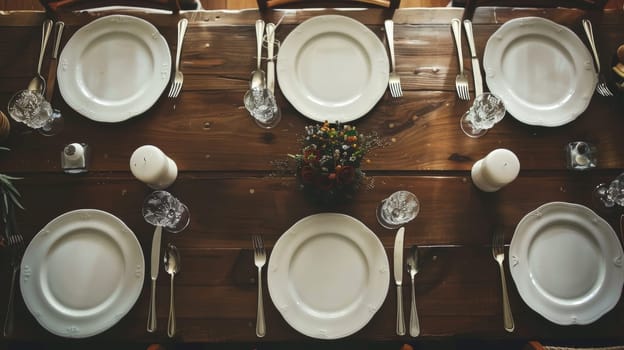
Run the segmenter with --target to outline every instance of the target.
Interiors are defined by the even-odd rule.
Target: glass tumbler
[[[506,113],[506,110],[503,101],[496,95],[489,93],[483,93],[475,98],[472,107],[460,118],[460,125],[463,132],[470,137],[477,138],[486,134],[489,129],[502,120]]]
[[[260,127],[267,129],[275,127],[281,119],[281,111],[276,101],[274,94],[268,89],[266,87],[258,89],[251,89],[247,91],[244,97],[244,103],[246,108]]]
[[[602,202],[604,206],[608,208],[616,206],[624,207],[624,172],[623,174],[618,175],[614,180],[607,184],[605,183],[598,185],[594,190],[594,196]]]
[[[40,92],[29,90],[20,90],[11,97],[8,104],[8,113],[13,119],[26,125],[34,129],[39,129],[45,126],[52,119],[53,111],[51,105]]]
[[[149,223],[156,226],[161,226],[171,233],[177,233],[185,229],[188,225],[190,221],[190,216],[188,207],[181,202],[167,191],[154,191],[145,198],[142,209],[142,213],[145,220]]]
[[[378,221],[383,227],[390,229],[395,229],[411,221],[418,215],[420,208],[420,203],[417,197],[411,192],[402,190],[395,192],[380,202],[376,212]]]

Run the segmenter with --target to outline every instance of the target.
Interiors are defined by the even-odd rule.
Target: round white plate
[[[59,336],[75,338],[89,337],[107,330],[120,320],[134,305],[142,289],[144,278],[144,259],[140,244],[131,230],[118,218],[106,212],[93,209],[83,209],[65,213],[52,220],[35,236],[26,249],[21,265],[20,286],[25,304],[40,324],[50,332]]]
[[[387,87],[389,76],[389,63],[384,46],[376,35],[360,22],[344,16],[334,15],[324,15],[311,18],[300,24],[286,37],[279,50],[276,69],[280,89],[289,102],[301,113],[308,118],[321,122],[325,121],[345,123],[360,118],[370,111],[383,95]]]
[[[324,339],[335,339],[347,336],[359,330],[367,324],[385,300],[389,283],[389,265],[385,251],[378,237],[361,222],[347,215],[332,213],[324,213],[309,216],[298,221],[280,237],[273,248],[268,266],[268,287],[271,299],[286,321],[299,332],[310,337]]]
[[[526,124],[551,127],[563,125],[576,119],[587,108],[595,89],[597,78],[592,58],[588,50],[581,40],[569,29],[546,19],[534,17],[525,17],[511,20],[502,25],[490,38],[486,44],[483,63],[489,90],[502,98],[509,113],[518,120]]]
[[[121,122],[144,112],[156,102],[167,85],[170,77],[171,59],[169,48],[165,39],[152,24],[142,19],[125,15],[112,15],[97,19],[78,30],[70,39],[61,53],[57,70],[59,89],[66,103],[79,113],[90,119],[101,122]]]
[[[532,309],[556,324],[565,325],[591,323],[613,308],[618,302],[624,281],[623,252],[620,242],[611,226],[587,207],[577,204],[561,202],[552,202],[543,205],[528,214],[519,222],[510,245],[509,263],[512,276],[521,297]]]

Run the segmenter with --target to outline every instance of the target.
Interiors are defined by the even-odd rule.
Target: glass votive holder
[[[257,125],[263,128],[268,129],[275,127],[281,119],[281,111],[276,101],[274,94],[268,89],[266,87],[258,89],[251,89],[247,91],[244,97],[244,103],[246,108],[254,119]]]
[[[44,127],[52,117],[53,111],[51,105],[40,92],[29,90],[20,90],[13,95],[9,101],[7,110],[9,114],[13,119],[26,125],[34,129],[38,129]]]
[[[605,207],[610,208],[616,206],[624,207],[624,173],[622,173],[609,183],[603,183],[597,186],[594,190],[594,197],[598,198],[602,203]]]
[[[468,136],[474,138],[480,137],[486,134],[489,129],[502,120],[506,113],[506,109],[503,102],[498,96],[487,92],[477,96],[473,102],[473,104],[469,110],[460,118],[460,126],[463,132]]]
[[[377,219],[381,226],[390,229],[395,229],[413,220],[418,214],[420,210],[420,203],[417,197],[411,192],[402,190],[395,192],[388,197],[381,201],[377,208],[376,213]]]
[[[187,206],[181,202],[167,191],[158,190],[153,192],[146,197],[143,204],[142,213],[145,220],[149,223],[155,226],[161,226],[168,231],[172,233],[176,233],[180,232],[186,228],[190,221],[190,214]]]

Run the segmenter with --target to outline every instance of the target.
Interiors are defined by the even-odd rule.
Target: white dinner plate
[[[286,37],[279,50],[276,69],[280,89],[289,102],[303,115],[313,120],[345,123],[360,118],[370,111],[383,95],[387,87],[389,76],[389,64],[385,48],[377,36],[363,24],[348,17],[337,15],[322,15],[306,20],[298,26]]]
[[[509,250],[509,263],[512,276],[521,297],[532,309],[554,323],[562,325],[587,324],[596,320],[614,307],[619,299],[624,281],[623,252],[621,245],[614,231],[608,223],[587,207],[577,204],[561,202],[552,202],[543,205],[526,215],[517,225]]]
[[[136,17],[124,15],[109,15],[95,20],[78,30],[68,41],[60,56],[57,71],[58,82],[60,91],[67,104],[80,114],[95,121],[112,123],[126,120],[144,112],[156,102],[167,85],[170,77],[171,59],[169,48],[165,39],[151,23]]]
[[[323,213],[309,216],[298,221],[279,238],[272,251],[268,266],[268,289],[273,302],[286,321],[295,329],[303,334],[314,338],[327,339],[335,339],[345,337],[359,330],[367,324],[385,300],[387,294],[389,281],[389,265],[385,251],[379,239],[371,230],[358,220],[346,215],[333,213]]]
[[[26,249],[21,264],[20,286],[26,306],[42,326],[52,333],[62,337],[81,338],[88,337],[105,331],[118,322],[134,305],[142,289],[144,278],[144,259],[140,244],[134,234],[120,219],[106,212],[93,209],[82,209],[65,213],[52,220],[35,236]]]
[[[589,51],[580,39],[569,29],[546,19],[535,17],[525,17],[511,20],[502,25],[489,39],[485,48],[483,63],[488,87],[491,92],[501,97],[505,104],[507,111],[514,117],[525,124],[552,127],[563,125],[574,120],[585,111],[592,97],[597,81],[597,74]]]

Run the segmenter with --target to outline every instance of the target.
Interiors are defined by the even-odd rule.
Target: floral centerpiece
[[[365,175],[361,168],[362,161],[367,162],[364,157],[371,148],[380,144],[379,138],[375,134],[369,135],[360,134],[354,126],[338,124],[332,126],[327,122],[320,124],[306,126],[304,135],[302,139],[302,148],[299,154],[288,154],[296,162],[296,175],[303,190],[313,198],[323,203],[336,202],[351,198],[363,182]]]

